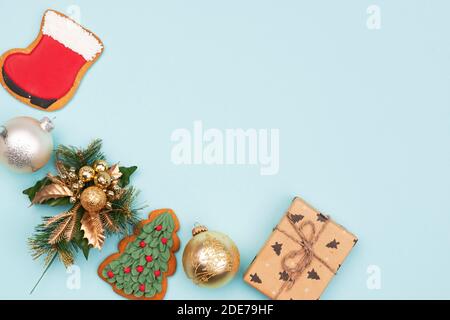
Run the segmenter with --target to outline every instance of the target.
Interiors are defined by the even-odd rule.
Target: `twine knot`
[[[317,233],[315,225],[312,221],[304,221],[297,227],[289,218],[288,220],[298,236],[298,239],[289,234],[285,231],[278,228],[278,225],[275,229],[284,234],[299,245],[299,248],[291,251],[282,258],[281,265],[282,269],[289,275],[289,279],[285,282],[276,295],[276,299],[283,290],[292,288],[296,281],[301,275],[310,265],[315,258],[333,273],[337,273],[332,267],[315,253],[313,247],[328,223],[329,219],[324,222],[322,227]],[[305,233],[305,229],[309,227],[310,231],[308,237]]]

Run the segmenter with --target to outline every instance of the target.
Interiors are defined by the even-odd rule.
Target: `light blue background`
[[[241,280],[242,274],[288,206],[293,196],[299,195],[358,235],[360,241],[324,294],[322,299],[450,298],[450,148],[450,80],[449,1],[360,1],[268,1],[264,0],[192,1],[49,1],[0,0],[0,51],[28,46],[38,33],[42,14],[47,7],[66,12],[72,4],[81,8],[81,22],[103,40],[106,50],[84,79],[77,94],[66,108],[49,115],[56,117],[55,142],[84,147],[92,138],[103,137],[105,150],[110,160],[140,167],[133,181],[141,190],[141,201],[148,204],[150,209],[169,207],[177,212],[182,225],[179,235],[183,245],[189,240],[192,223],[198,221],[230,235],[238,245],[242,260],[240,274],[226,287],[215,290],[197,288],[185,277],[180,264],[176,274],[169,279],[168,299],[260,299],[264,297]],[[54,166],[50,164],[34,175],[19,175],[0,168],[0,207],[1,221],[0,244],[0,298],[43,299],[111,299],[119,297],[95,274],[99,263],[116,249],[118,239],[109,239],[101,252],[92,251],[88,263],[79,255],[77,262],[82,271],[81,288],[73,291],[66,288],[67,275],[62,265],[54,264],[32,297],[28,293],[42,271],[42,264],[31,259],[26,242],[43,215],[58,212],[42,207],[29,208],[27,198],[20,193]],[[171,133],[178,128],[192,129],[194,120],[201,120],[206,128],[280,128],[280,171],[276,176],[261,176],[256,166],[176,166],[170,161]],[[20,114],[39,118],[48,114],[25,106],[0,89],[0,123]],[[366,27],[367,7],[372,4],[380,5],[381,30],[370,30]],[[366,284],[369,265],[379,266],[381,271],[381,290],[369,290]],[[182,247],[177,256],[181,262]]]

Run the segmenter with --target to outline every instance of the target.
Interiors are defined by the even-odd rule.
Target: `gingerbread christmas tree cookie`
[[[179,240],[176,233],[179,228],[179,222],[174,212],[169,209],[160,209],[150,213],[148,219],[143,221],[136,227],[134,235],[124,238],[119,244],[119,252],[108,257],[100,266],[98,270],[99,276],[113,287],[114,291],[125,298],[139,300],[158,300],[163,299],[167,289],[167,277],[173,274],[176,268],[176,258],[174,254],[179,248]]]

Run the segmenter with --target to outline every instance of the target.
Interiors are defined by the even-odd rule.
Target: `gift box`
[[[357,242],[357,238],[343,227],[315,209],[297,196],[292,202],[290,207],[279,223],[274,229],[268,240],[255,258],[244,275],[244,281],[272,299],[283,300],[310,300],[319,299],[328,284],[332,279],[349,253]]]

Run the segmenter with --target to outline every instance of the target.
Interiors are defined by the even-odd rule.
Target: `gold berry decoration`
[[[93,169],[98,173],[107,171],[109,168],[108,163],[104,160],[96,160],[93,165]]]
[[[100,172],[95,176],[94,180],[95,184],[96,185],[101,188],[107,188],[111,183],[111,179],[110,175],[106,172]]]
[[[84,166],[79,170],[78,175],[79,179],[83,182],[85,183],[93,180],[95,176],[95,171],[92,167],[88,166]]]

